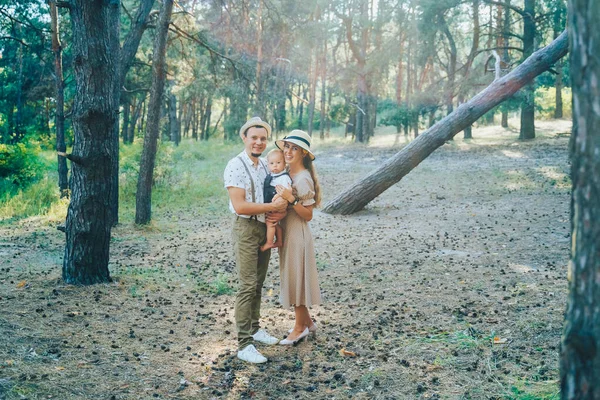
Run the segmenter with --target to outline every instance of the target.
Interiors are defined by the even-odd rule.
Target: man
[[[263,185],[268,172],[266,163],[260,157],[267,145],[267,140],[271,132],[271,126],[256,116],[247,121],[241,128],[239,132],[244,144],[244,150],[227,164],[224,174],[224,183],[230,198],[229,209],[235,215],[233,223],[233,241],[239,280],[239,288],[236,296],[235,317],[238,336],[238,358],[251,363],[263,363],[268,360],[252,345],[253,341],[271,345],[278,343],[278,339],[269,335],[259,324],[262,287],[266,276],[271,251],[260,252],[260,247],[266,240],[265,212],[284,212],[288,202],[281,198],[271,203],[263,203]]]

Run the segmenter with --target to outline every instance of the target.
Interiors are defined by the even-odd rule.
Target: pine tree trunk
[[[123,143],[127,143],[127,138],[130,120],[130,103],[128,98],[124,98],[122,104],[123,102],[123,113],[122,111],[123,119],[123,124],[122,129],[121,136],[123,140]]]
[[[208,140],[208,139],[210,135],[210,125],[212,114],[212,95],[209,95],[206,105],[204,115],[205,113],[203,128],[203,135],[202,135],[204,140]]]
[[[316,102],[316,91],[318,72],[318,64],[319,64],[317,51],[313,50],[314,55],[315,56],[311,55],[311,65],[309,87],[309,95],[308,114],[307,131],[308,135],[312,137],[313,126],[314,120],[314,113]]]
[[[179,144],[180,137],[179,128],[179,121],[177,117],[177,98],[175,94],[170,91],[169,96],[169,107],[168,105],[169,110],[168,115],[170,131],[169,136],[170,134],[170,139],[177,147]],[[172,87],[173,83],[171,82],[170,86]]]
[[[50,0],[49,5],[51,18],[52,32],[52,47],[54,55],[56,98],[55,124],[56,132],[56,150],[59,152],[66,152],[64,121],[64,83],[62,57],[62,45],[60,41],[59,31],[58,14],[57,8],[55,0]],[[63,198],[68,196],[68,170],[66,158],[58,156],[58,173],[59,179],[58,183],[61,196]]]
[[[573,136],[571,140],[571,172],[572,184],[571,209],[571,255],[569,265],[569,292],[560,354],[561,398],[565,400],[595,400],[600,398],[600,279],[600,225],[597,220],[600,215],[600,133],[600,111],[597,106],[600,87],[600,65],[596,59],[600,51],[600,3],[595,0],[570,0],[568,29],[570,37],[571,59],[570,65],[573,99]]]
[[[504,8],[504,14],[502,23],[503,29],[502,28],[503,43],[505,44],[505,48],[503,51],[503,55],[502,59],[506,65],[510,65],[510,56],[508,47],[509,41],[509,35],[511,23],[511,11],[508,6]],[[502,110],[501,115],[501,127],[508,128],[508,110]],[[511,0],[505,0],[506,4],[510,6]],[[558,32],[554,39],[556,39],[561,32]]]
[[[70,10],[73,39],[73,58],[76,87],[72,118],[75,139],[72,153],[69,157],[72,162],[72,193],[66,221],[66,243],[62,274],[64,281],[70,284],[92,284],[111,281],[108,268],[110,236],[113,220],[110,189],[113,178],[113,161],[117,156],[112,145],[115,122],[118,118],[119,99],[118,92],[120,3],[82,0],[72,0]]]
[[[303,120],[304,102],[299,100],[298,100],[299,105],[298,106],[298,129],[303,129]],[[302,85],[301,89],[303,92],[303,99],[306,100],[307,94],[307,89],[308,88],[303,85]]]
[[[320,138],[323,140],[325,137],[326,115],[326,109],[327,101],[326,103],[327,95],[326,83],[327,59],[327,42],[325,41],[322,55],[321,60],[321,71],[320,69],[321,77],[321,89],[320,112],[320,120],[319,124],[320,130]]]
[[[134,104],[133,108],[134,112],[133,117],[131,121],[127,135],[127,143],[131,145],[134,141],[135,133],[136,126],[138,126],[138,131],[140,131],[139,125],[139,121],[142,108],[143,100],[136,98],[134,100]]]
[[[164,0],[163,5],[160,12],[156,36],[153,49],[153,75],[152,86],[148,110],[148,119],[147,126],[141,158],[139,177],[137,185],[136,202],[136,213],[135,220],[136,224],[148,224],[151,219],[151,201],[153,174],[155,163],[160,120],[166,73],[166,57],[167,37],[173,5],[173,0]]]
[[[456,134],[474,122],[488,111],[510,97],[518,90],[547,69],[567,53],[568,49],[567,33],[565,32],[547,47],[535,53],[531,57],[510,73],[504,77],[495,81],[483,91],[473,98],[456,109],[451,115],[447,116],[410,143],[394,156],[383,163],[381,167],[356,183],[324,206],[324,212],[335,214],[350,214],[362,209],[371,201],[400,180],[435,150]]]
[[[535,126],[534,122],[535,114],[534,83],[532,80],[525,88],[523,92],[523,100],[521,106],[521,122],[519,139],[526,140],[535,138]],[[528,58],[533,52],[536,29],[535,20],[535,0],[525,0],[524,4],[523,29],[523,49],[524,59]]]
[[[198,139],[198,108],[200,108],[198,100],[194,99],[192,103],[191,112],[192,112],[191,119],[192,138],[197,141]],[[199,100],[202,101],[202,99]]]

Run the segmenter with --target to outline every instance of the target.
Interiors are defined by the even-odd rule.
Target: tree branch
[[[502,6],[511,10],[519,14],[524,17],[526,14],[524,10],[510,4],[498,1],[490,0],[482,0],[486,3],[492,5],[497,5]]]
[[[10,36],[0,36],[0,40],[13,40],[18,42],[27,47],[29,47],[29,45],[27,43],[20,39]]]

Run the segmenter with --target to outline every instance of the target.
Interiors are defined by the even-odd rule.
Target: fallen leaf
[[[24,280],[20,282],[15,286],[18,288],[24,288],[27,284],[28,283]]]
[[[340,348],[339,354],[343,356],[356,357],[356,353],[349,351],[344,348],[342,348],[341,350]]]
[[[14,360],[6,360],[5,363],[6,366],[13,366],[14,364]]]
[[[493,344],[506,344],[508,341],[509,340],[505,338],[501,338],[497,336],[496,335],[493,339]]]
[[[58,371],[62,371],[65,370],[65,367],[59,366],[58,366],[54,368]]]
[[[433,364],[435,365],[429,365],[426,367],[426,371],[429,372],[430,372],[442,369],[442,366]]]

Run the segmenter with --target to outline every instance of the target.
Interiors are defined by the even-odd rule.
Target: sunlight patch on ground
[[[566,173],[559,171],[557,167],[553,166],[544,166],[536,169],[542,176],[546,177],[551,184],[561,188],[570,188],[571,184],[569,176]]]
[[[537,271],[537,268],[523,264],[509,263],[509,267],[515,271],[521,273],[527,273],[535,271]]]
[[[522,152],[507,150],[503,150],[501,151],[503,155],[509,158],[513,158],[517,159],[524,158],[525,156]]]

